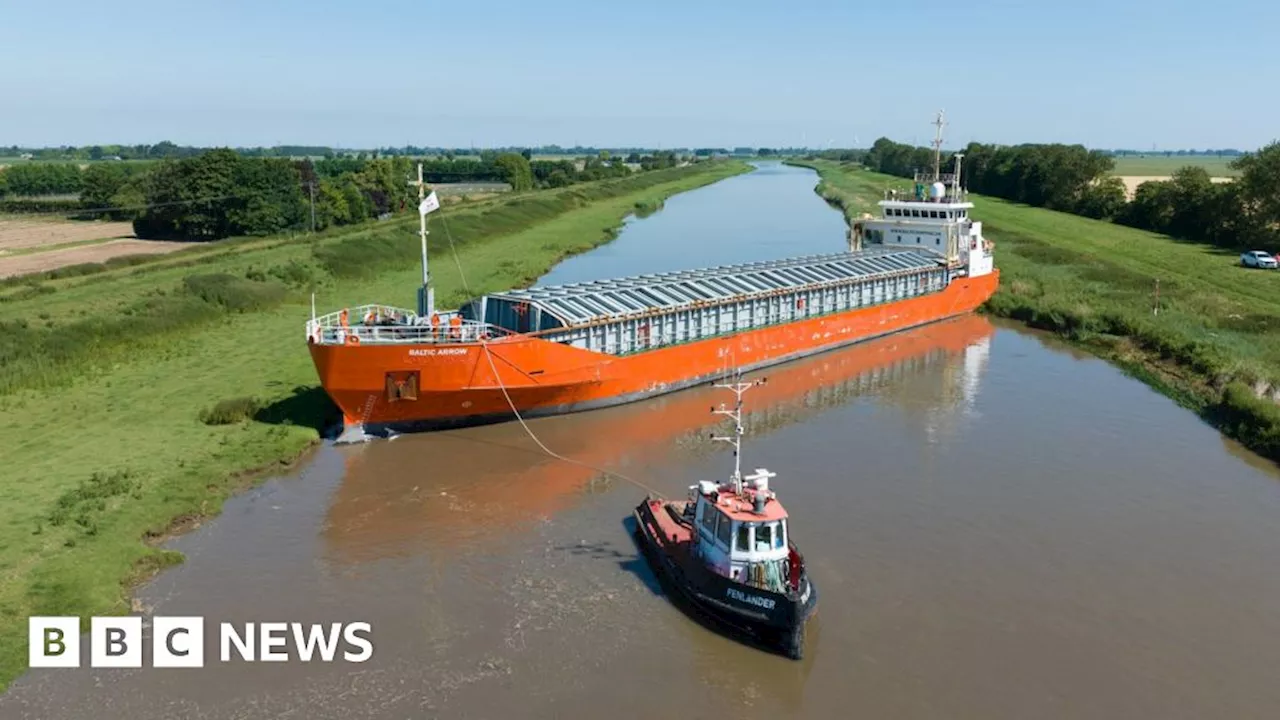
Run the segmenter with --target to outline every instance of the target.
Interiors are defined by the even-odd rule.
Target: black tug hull
[[[709,570],[687,552],[688,543],[676,542],[666,536],[654,516],[650,497],[633,511],[637,522],[637,537],[646,556],[656,573],[698,610],[709,615],[720,623],[755,639],[758,643],[796,660],[803,657],[805,623],[816,613],[818,599],[816,586],[811,583],[806,573],[802,573],[797,592],[777,593],[728,579]]]

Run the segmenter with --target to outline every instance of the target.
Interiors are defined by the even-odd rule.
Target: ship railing
[[[920,195],[910,190],[885,189],[883,199],[888,201],[941,203],[946,202],[966,202],[968,197],[967,190],[954,190],[948,186],[945,195],[937,199],[929,197],[929,190],[926,185]]]
[[[506,328],[462,317],[458,312],[439,312],[426,319],[411,311],[391,306],[370,304],[345,309],[314,318],[306,323],[306,334],[309,342],[327,345],[438,343],[442,344],[469,343],[498,339],[516,334]]]
[[[918,184],[930,185],[934,182],[941,182],[945,185],[951,185],[955,177],[954,173],[948,173],[944,172],[940,173],[935,180],[934,176],[932,172],[916,171],[914,174],[914,182]]]

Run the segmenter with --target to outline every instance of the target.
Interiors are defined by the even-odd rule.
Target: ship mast
[[[419,202],[422,274],[422,286],[419,291],[418,304],[418,316],[424,318],[429,318],[434,311],[434,291],[430,284],[427,249],[427,230],[426,215],[434,209],[434,194],[432,203],[427,203],[425,185],[423,178],[423,165],[419,162],[417,166],[417,180],[409,183],[417,186]]]
[[[944,124],[944,111],[939,111],[933,124],[935,125],[937,129],[933,143],[935,152],[933,175],[933,182],[938,182],[940,178],[940,153],[942,142],[942,135]]]
[[[735,424],[735,431],[733,436],[721,436],[711,435],[711,439],[730,443],[734,448],[734,471],[731,477],[735,494],[741,494],[742,490],[741,457],[741,439],[744,434],[741,418],[742,396],[749,388],[766,383],[766,379],[749,382],[740,382],[740,372],[735,371],[733,383],[717,383],[714,387],[732,390],[736,396],[736,402],[733,410],[727,410],[722,402],[719,409],[712,408],[712,413],[725,415],[731,418]]]

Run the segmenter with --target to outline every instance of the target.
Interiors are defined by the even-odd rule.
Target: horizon
[[[1012,8],[991,2],[934,8],[925,24],[907,7],[851,8],[821,1],[793,8],[748,1],[728,11],[661,1],[645,14],[571,0],[529,6],[502,0],[480,7],[395,0],[384,11],[396,25],[374,24],[359,9],[331,2],[177,8],[147,0],[102,7],[79,0],[66,0],[55,21],[41,6],[15,6],[0,61],[26,70],[0,78],[0,94],[22,111],[0,116],[0,143],[39,147],[149,144],[163,138],[182,146],[243,148],[306,145],[359,149],[393,147],[717,147],[866,148],[878,137],[923,147],[932,139],[935,112],[948,113],[943,149],[956,150],[972,141],[995,144],[1062,143],[1108,150],[1257,149],[1280,138],[1269,119],[1280,113],[1280,99],[1263,92],[1242,68],[1268,66],[1269,29],[1280,17],[1273,4],[1232,0],[1167,13],[1167,6],[1145,0],[1121,7],[1092,0],[1070,6]],[[936,57],[901,52],[900,33],[877,30],[912,25],[912,46],[939,48]],[[104,38],[135,37],[143,53],[103,53]],[[958,28],[992,40],[956,42]],[[172,27],[200,27],[199,42],[179,31]],[[1248,97],[1248,112],[1223,112]]]
[[[227,149],[238,152],[255,152],[276,151],[284,149],[330,151],[336,155],[377,154],[388,156],[435,156],[451,152],[463,157],[495,152],[529,152],[534,156],[580,155],[597,152],[654,154],[668,152],[691,154],[706,150],[733,155],[754,154],[758,151],[770,151],[767,157],[791,154],[814,154],[832,151],[868,151],[871,143],[856,147],[825,147],[709,146],[704,147],[674,146],[665,149],[630,145],[566,147],[555,145],[532,146],[504,145],[461,147],[404,146],[358,147],[312,146],[289,143],[269,146],[239,145],[222,145],[200,146],[174,143],[174,147],[183,150],[200,150]],[[1257,152],[1260,148],[1225,147],[1221,148],[1157,148],[1149,149],[1092,147],[1084,146],[1087,150],[1116,155],[1163,155],[1196,156],[1237,155]],[[20,151],[81,151],[92,148],[102,149],[117,148],[121,149],[143,147],[154,148],[169,140],[163,140],[158,143],[79,145],[24,146],[0,142],[0,158],[13,159],[5,152]],[[944,142],[941,149],[944,154],[962,151],[965,147],[953,147]],[[1010,143],[983,143],[992,147],[1017,147]],[[277,157],[302,157],[304,153],[282,154]],[[1054,143],[1027,142],[1018,145],[1049,145]],[[930,149],[931,144],[919,144],[914,147]],[[424,151],[419,153],[401,152],[407,149]],[[886,138],[897,143],[903,142],[892,138]]]

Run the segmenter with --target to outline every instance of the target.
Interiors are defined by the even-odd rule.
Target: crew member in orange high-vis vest
[[[451,327],[450,334],[453,339],[459,339],[461,336],[462,319],[460,315],[454,315],[450,320],[450,325]]]
[[[431,331],[431,336],[433,340],[439,340],[439,331],[440,319],[438,313],[433,312],[430,319]]]

